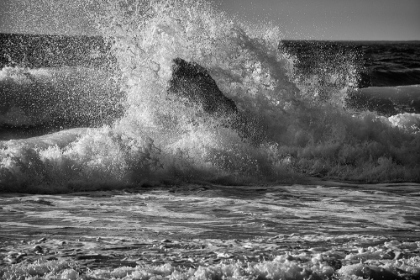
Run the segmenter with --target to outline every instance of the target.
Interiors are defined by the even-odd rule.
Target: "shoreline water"
[[[372,269],[383,275],[409,279],[420,276],[419,242],[418,237],[420,222],[416,217],[420,212],[415,199],[419,194],[419,184],[363,185],[345,184],[323,181],[322,184],[243,187],[239,186],[191,185],[143,189],[132,192],[120,191],[82,192],[63,195],[45,195],[5,194],[1,199],[0,215],[3,222],[0,228],[0,242],[3,248],[0,252],[0,278],[5,279],[12,273],[28,273],[33,276],[44,277],[48,275],[74,279],[76,274],[84,279],[109,278],[110,274],[117,279],[127,276],[134,278],[137,272],[148,272],[150,277],[162,275],[159,271],[165,266],[167,272],[163,275],[188,274],[197,276],[202,270],[207,271],[204,279],[233,275],[221,268],[250,268],[249,272],[239,272],[238,277],[246,279],[255,273],[266,279],[278,279],[274,276],[253,270],[258,267],[282,275],[286,279],[303,279],[307,277],[348,279],[352,275],[365,276],[365,269]],[[70,269],[74,276],[64,276]]]

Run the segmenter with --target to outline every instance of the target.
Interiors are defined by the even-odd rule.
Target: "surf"
[[[283,37],[280,28],[270,24],[255,25],[228,16],[206,1],[90,1],[85,4],[101,34],[110,44],[110,54],[116,61],[111,75],[95,75],[88,70],[74,79],[82,86],[73,86],[72,94],[63,96],[88,96],[62,103],[69,121],[75,129],[24,140],[12,139],[0,142],[0,191],[24,191],[59,192],[140,186],[146,184],[181,184],[194,181],[217,182],[223,184],[252,184],[289,182],[312,176],[342,180],[355,180],[368,182],[391,181],[419,181],[420,139],[418,116],[397,116],[392,119],[368,111],[349,108],[345,100],[355,89],[359,74],[353,58],[342,61],[327,79],[316,73],[303,79],[298,78],[294,56],[278,48]],[[184,101],[175,99],[168,95],[168,85],[172,75],[172,61],[177,58],[203,66],[226,97],[234,101],[239,112],[258,128],[253,131],[262,137],[247,137],[227,125],[224,116],[211,116],[198,105],[186,106]],[[36,115],[57,103],[48,103],[53,93],[41,98],[47,102],[38,112],[23,114],[27,122],[42,122],[45,114]],[[88,108],[105,108],[106,121],[95,122],[94,116],[100,112]],[[333,88],[320,80],[340,80]],[[19,76],[21,81],[36,74],[31,70],[28,75]],[[63,87],[69,87],[68,79],[64,78]],[[93,102],[94,107],[82,107],[88,102]],[[60,92],[62,87],[58,86],[52,92]],[[80,114],[82,122],[75,121]]]

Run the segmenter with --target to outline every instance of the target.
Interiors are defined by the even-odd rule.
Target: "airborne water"
[[[2,122],[14,126],[29,126],[55,120],[56,126],[75,127],[60,132],[22,140],[14,139],[0,142],[0,191],[28,191],[59,192],[82,189],[115,188],[165,183],[173,184],[201,181],[225,184],[255,184],[298,181],[309,175],[332,179],[372,182],[389,181],[420,181],[420,149],[419,114],[402,114],[388,118],[373,112],[353,109],[346,106],[348,97],[356,91],[360,70],[353,53],[345,54],[335,61],[336,68],[323,68],[329,75],[308,75],[303,77],[297,72],[297,57],[278,48],[283,37],[279,28],[270,24],[253,25],[225,15],[204,1],[91,1],[85,4],[102,36],[108,40],[110,56],[115,60],[110,68],[93,70],[82,66],[32,69],[5,67],[0,74],[2,88],[14,92],[1,117]],[[207,69],[223,93],[234,101],[242,114],[252,121],[256,135],[245,137],[225,124],[226,120],[221,117],[210,116],[198,106],[173,99],[166,93],[171,75],[171,64],[174,57],[197,63]]]

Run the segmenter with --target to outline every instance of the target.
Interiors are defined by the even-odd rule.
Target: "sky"
[[[420,0],[207,0],[214,2],[222,10],[229,14],[235,15],[252,22],[265,22],[269,21],[279,26],[287,39],[343,40],[420,40]],[[96,34],[90,23],[83,15],[83,10],[81,6],[68,4],[76,1],[44,0],[0,0],[0,32],[55,34],[90,35]]]

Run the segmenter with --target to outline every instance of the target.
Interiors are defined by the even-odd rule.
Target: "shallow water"
[[[234,238],[251,238],[258,235],[269,236],[280,234],[317,234],[321,235],[350,234],[369,234],[408,238],[417,237],[420,230],[420,208],[418,204],[420,193],[420,185],[411,183],[403,184],[383,184],[363,185],[328,182],[317,185],[265,186],[244,187],[203,185],[174,186],[163,189],[139,190],[134,192],[112,191],[75,193],[63,195],[2,195],[2,228],[12,232],[12,236],[18,237],[20,227],[24,237],[34,231],[53,232],[53,235],[71,235],[72,230],[87,235],[105,237],[120,237],[137,230],[152,235],[156,234],[188,238],[197,237],[229,239]]]
[[[399,259],[409,259],[419,254],[420,217],[420,185],[411,183],[403,184],[377,184],[365,185],[314,180],[312,184],[243,187],[194,184],[189,185],[137,190],[72,193],[64,195],[41,195],[7,194],[0,197],[0,242],[3,248],[0,252],[3,267],[28,266],[37,260],[76,262],[80,266],[78,272],[82,274],[89,270],[107,269],[112,270],[124,266],[152,265],[156,266],[170,263],[178,272],[184,268],[215,267],[226,262],[247,262],[266,264],[282,256],[307,254],[297,262],[308,269],[315,264],[307,260],[323,254],[340,265],[333,269],[336,276],[340,268],[363,262],[367,266],[375,262],[390,262],[395,254],[386,243],[393,240],[399,244],[412,244]],[[36,245],[43,249],[37,254],[34,250]],[[18,252],[26,255],[16,258]]]

